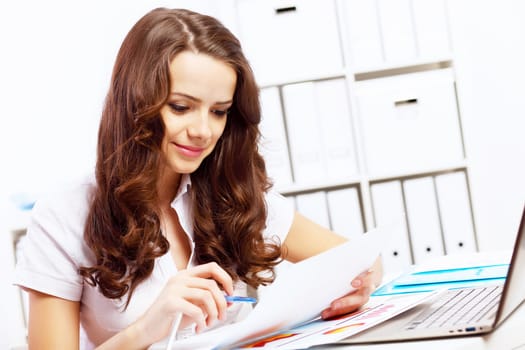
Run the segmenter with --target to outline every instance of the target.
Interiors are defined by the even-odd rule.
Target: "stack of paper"
[[[286,349],[294,349],[335,342],[371,327],[439,294],[439,291],[390,297],[374,297],[358,311],[329,320],[323,320],[319,317],[322,310],[329,306],[333,300],[345,295],[353,290],[350,284],[353,278],[369,269],[379,255],[384,241],[385,229],[375,229],[342,245],[293,265],[282,271],[274,283],[265,289],[258,304],[245,320],[240,322],[215,329],[175,342],[172,350],[193,349],[221,349],[263,347]],[[166,344],[156,344],[149,350],[165,350]]]
[[[330,305],[332,301],[348,293],[353,290],[350,284],[353,278],[369,269],[379,255],[383,233],[378,230],[374,230],[335,248],[292,265],[280,273],[273,284],[266,288],[257,305],[247,318],[240,322],[222,327],[185,339],[175,342],[173,349],[211,349],[225,347],[234,343],[267,335],[283,329],[287,329],[318,317],[321,311]],[[164,349],[161,347],[152,347],[152,349]]]

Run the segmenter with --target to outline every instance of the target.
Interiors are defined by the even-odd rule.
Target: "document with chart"
[[[173,349],[212,349],[229,348],[234,343],[236,347],[266,337],[282,337],[289,329],[295,333],[300,331],[303,339],[298,336],[294,339],[288,334],[288,341],[301,341],[301,346],[307,343],[316,344],[327,341],[332,341],[337,337],[344,337],[353,332],[357,332],[392,316],[422,301],[428,295],[394,299],[389,301],[385,298],[376,298],[377,303],[362,308],[359,312],[328,321],[319,320],[320,312],[329,306],[330,302],[350,292],[350,283],[353,278],[363,272],[367,271],[377,258],[381,249],[382,235],[389,233],[380,229],[376,229],[335,248],[295,264],[280,272],[275,282],[264,291],[256,307],[243,321],[222,327],[177,341],[173,344]],[[283,346],[293,347],[298,345],[288,345],[283,342]],[[277,346],[276,342],[272,342],[272,347]],[[312,338],[306,339],[306,334]]]

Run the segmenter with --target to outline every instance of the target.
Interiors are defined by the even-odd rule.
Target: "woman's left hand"
[[[372,292],[376,289],[380,282],[382,275],[380,262],[376,262],[371,269],[357,276],[351,283],[351,286],[356,289],[342,297],[332,301],[329,307],[322,311],[321,318],[326,319],[345,314],[356,310],[366,303],[369,299]]]

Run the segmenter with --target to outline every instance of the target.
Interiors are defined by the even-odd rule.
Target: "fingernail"
[[[353,281],[352,282],[352,286],[356,288],[361,286],[362,285],[362,281],[358,279]]]

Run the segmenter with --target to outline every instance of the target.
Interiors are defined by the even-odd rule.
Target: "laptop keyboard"
[[[476,323],[492,316],[496,310],[500,299],[503,286],[501,285],[494,286],[449,290],[437,300],[433,301],[431,305],[421,313],[406,326],[406,329],[436,328]]]

